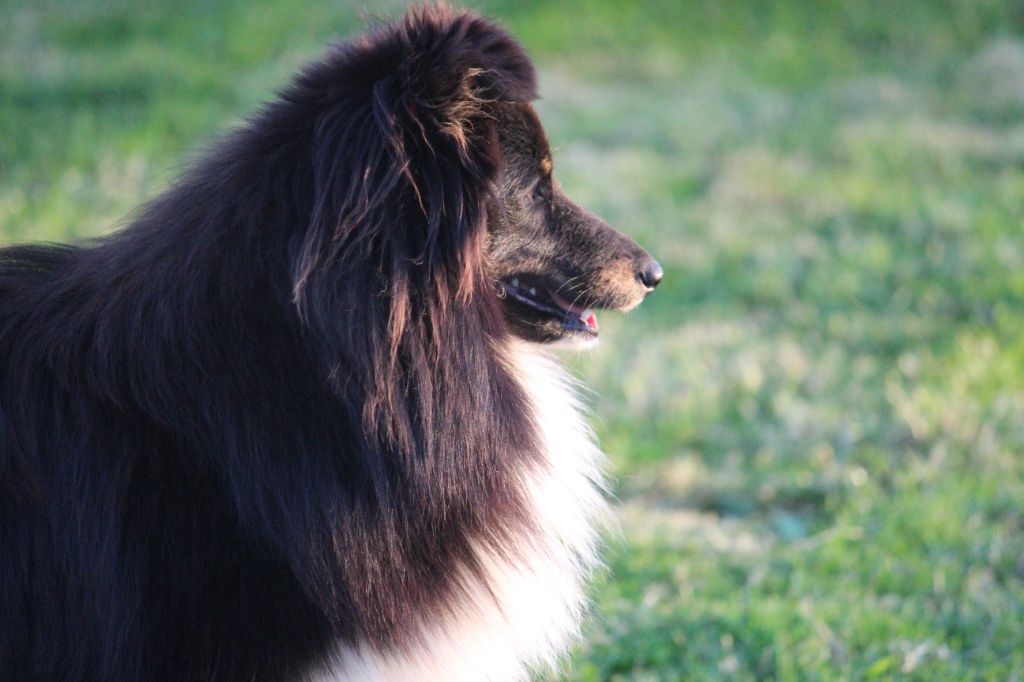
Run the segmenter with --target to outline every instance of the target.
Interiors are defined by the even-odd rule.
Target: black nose
[[[657,261],[652,259],[636,274],[639,281],[649,290],[653,290],[661,281],[664,273],[662,268]]]

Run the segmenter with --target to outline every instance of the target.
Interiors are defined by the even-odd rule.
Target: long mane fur
[[[535,97],[534,71],[521,49],[502,29],[474,15],[429,5],[354,42],[337,46],[143,210],[125,230],[85,247],[25,246],[0,250],[0,549],[0,575],[19,577],[21,589],[0,589],[0,612],[33,616],[0,628],[0,660],[46,678],[127,679],[144,675],[278,679],[297,670],[297,650],[316,657],[335,639],[384,647],[411,646],[423,621],[437,615],[463,587],[454,576],[478,574],[476,546],[514,556],[517,538],[529,523],[517,480],[538,461],[536,430],[505,353],[507,332],[484,263],[486,203],[501,162],[492,117],[496,108]],[[47,652],[37,645],[46,629],[62,633]],[[268,640],[281,644],[279,660],[262,650]],[[263,662],[260,670],[245,669],[246,658]]]

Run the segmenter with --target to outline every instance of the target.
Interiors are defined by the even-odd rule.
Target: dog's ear
[[[284,99],[303,113],[298,118],[315,122],[310,130],[311,180],[308,223],[292,246],[293,297],[305,326],[323,343],[333,369],[345,365],[347,381],[360,382],[366,422],[379,423],[386,412],[387,431],[402,430],[401,395],[399,364],[420,363],[454,334],[468,332],[457,329],[449,310],[455,305],[468,314],[471,299],[486,285],[483,256],[486,233],[486,203],[501,163],[495,126],[496,108],[533,99],[536,91],[534,68],[522,49],[503,29],[473,13],[454,12],[441,4],[411,10],[401,21],[383,26],[365,37],[343,45],[303,73]],[[458,323],[486,326],[484,321]]]
[[[409,119],[440,132],[454,142],[463,154],[468,154],[474,141],[478,142],[487,137],[479,127],[489,119],[489,110],[493,104],[529,101],[537,95],[533,66],[519,45],[503,30],[480,17],[469,13],[454,14],[444,6],[430,6],[409,13],[393,35],[404,53],[397,80],[398,93]]]

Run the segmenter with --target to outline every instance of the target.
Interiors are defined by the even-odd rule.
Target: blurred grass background
[[[1024,680],[1024,4],[1017,0],[777,0],[484,2],[468,3],[508,23],[539,62],[544,99],[538,105],[554,145],[557,174],[570,194],[649,247],[668,272],[659,292],[630,317],[603,316],[603,345],[573,362],[593,387],[598,431],[612,460],[622,528],[609,549],[610,574],[599,581],[594,621],[565,676],[573,680],[808,679]],[[0,0],[0,242],[76,239],[110,230],[138,203],[168,185],[195,149],[241,118],[329,40],[361,30],[365,15],[400,14],[404,2],[362,4],[335,0],[181,3],[164,0]]]

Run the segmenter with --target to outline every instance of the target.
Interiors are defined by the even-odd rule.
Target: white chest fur
[[[584,419],[573,379],[553,357],[535,346],[517,342],[512,351],[515,372],[534,403],[537,426],[545,443],[546,465],[530,473],[524,481],[541,535],[525,540],[530,548],[527,560],[511,564],[485,549],[479,552],[489,575],[486,586],[477,581],[447,619],[432,624],[424,634],[425,647],[413,652],[380,652],[367,647],[341,646],[328,667],[311,675],[310,682],[371,681],[445,682],[516,681],[529,679],[531,669],[556,667],[562,655],[574,641],[586,606],[584,583],[597,563],[598,529],[607,518],[600,471],[603,458]]]

